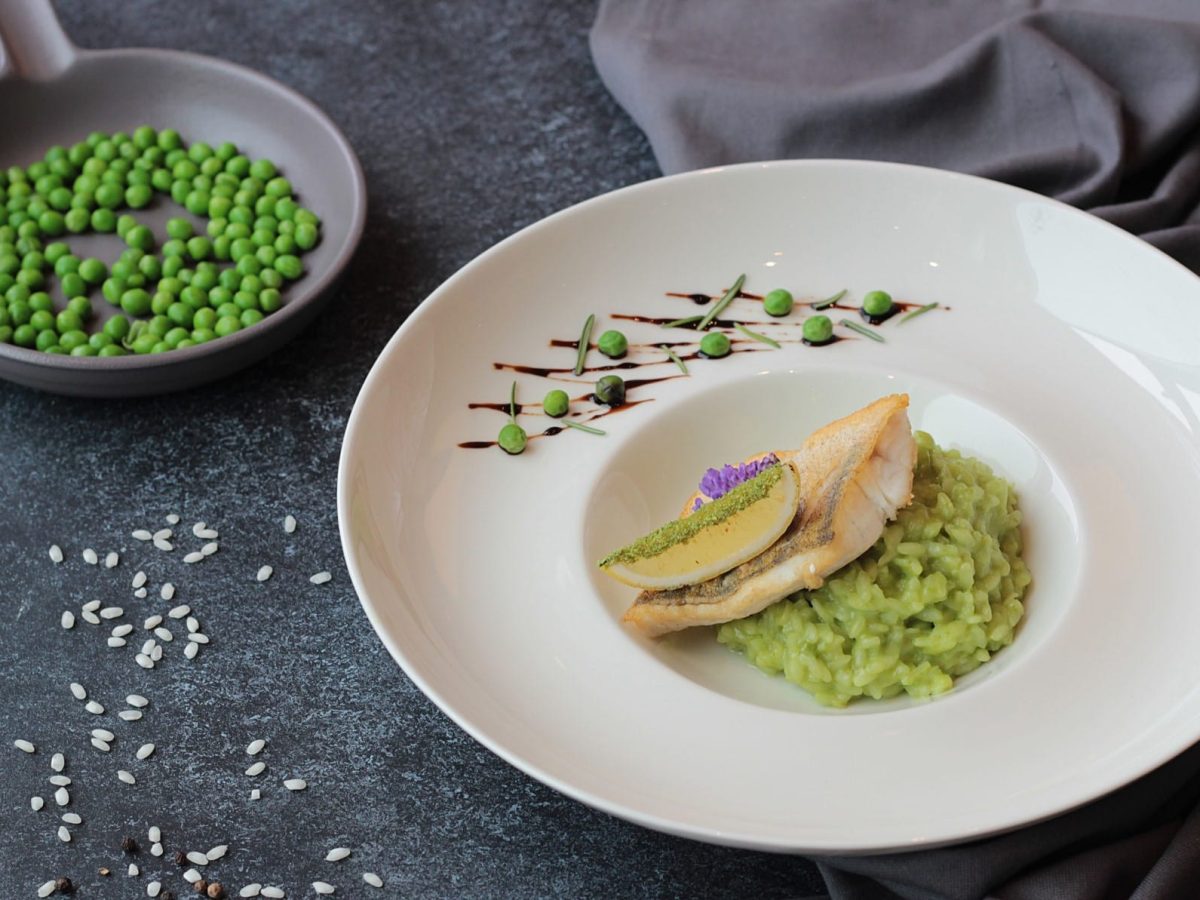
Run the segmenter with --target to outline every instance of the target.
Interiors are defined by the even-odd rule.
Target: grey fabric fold
[[[601,0],[590,38],[596,67],[609,89],[646,133],[663,172],[778,158],[863,158],[915,163],[982,175],[1059,198],[1143,237],[1193,269],[1200,272],[1200,0],[1044,0],[751,0]],[[1153,773],[1081,809],[1012,833],[959,846],[910,854],[818,860],[831,895],[838,900],[995,898],[999,900],[1173,900],[1200,896],[1200,747],[1195,747]]]
[[[982,175],[1063,199],[1139,234],[1194,269],[1200,265],[1200,1],[1176,0],[1066,2],[931,0],[752,0],[602,0],[590,39],[600,77],[646,133],[664,173],[746,161],[783,158],[865,158],[916,163]]]

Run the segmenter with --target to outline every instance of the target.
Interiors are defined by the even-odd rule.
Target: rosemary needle
[[[939,303],[933,302],[922,306],[912,311],[901,317],[899,321],[902,323],[931,310],[939,307]]]
[[[700,322],[703,318],[703,316],[698,315],[683,318],[671,321],[664,324],[660,327],[666,328],[681,327]]]
[[[777,349],[781,348],[780,344],[768,336],[752,331],[740,323],[735,325],[735,328],[742,333],[751,338]]]
[[[868,338],[878,342],[885,342],[884,338],[874,331],[851,320],[844,318],[840,320],[839,324]]]
[[[670,360],[676,364],[684,375],[688,375],[689,373],[685,363],[672,349],[662,344],[661,348],[670,359]]]
[[[848,290],[844,289],[833,295],[810,306],[814,310],[821,310],[826,309],[834,305],[846,295]]]
[[[696,326],[697,331],[706,330],[718,316],[732,301],[740,292],[747,277],[742,273],[709,312],[702,318]]]
[[[601,436],[606,435],[606,432],[597,428],[568,420],[563,420],[564,425],[587,433]]]
[[[575,376],[583,374],[586,356],[589,348],[591,334],[595,319],[594,314],[589,314],[584,324],[579,342],[577,359],[574,371]]]
[[[510,415],[510,421],[515,422],[516,413],[515,410],[516,405],[515,401],[516,393],[516,381],[514,380],[511,387],[510,394],[510,403],[509,407]]]

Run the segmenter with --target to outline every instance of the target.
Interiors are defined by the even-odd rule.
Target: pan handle
[[[16,76],[32,80],[50,80],[68,68],[74,62],[77,51],[61,27],[50,0],[0,0],[0,78]]]

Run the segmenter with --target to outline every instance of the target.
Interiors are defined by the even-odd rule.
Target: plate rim
[[[1148,753],[1144,762],[1105,789],[1033,816],[997,817],[999,823],[946,837],[899,844],[884,843],[848,845],[837,841],[800,843],[763,836],[756,837],[711,826],[700,826],[650,813],[612,801],[554,776],[478,728],[419,673],[389,635],[365,589],[351,537],[348,484],[351,478],[351,453],[357,443],[366,398],[382,375],[382,361],[394,352],[394,348],[429,312],[434,300],[527,234],[550,226],[584,206],[609,201],[627,193],[647,190],[662,182],[680,182],[751,170],[795,170],[830,168],[890,170],[970,182],[983,189],[1035,200],[1120,235],[1191,279],[1200,282],[1200,277],[1161,249],[1119,226],[1049,196],[980,176],[933,167],[878,160],[820,159],[758,161],[713,167],[654,178],[609,190],[575,203],[524,226],[473,257],[431,291],[397,329],[378,354],[356,396],[344,430],[337,475],[337,507],[340,541],[350,578],[368,621],[394,661],[411,681],[448,718],[480,744],[518,770],[567,797],[615,817],[660,832],[709,844],[763,852],[831,857],[918,852],[996,836],[1041,823],[1079,809],[1129,785],[1166,764],[1200,740],[1200,723],[1195,737],[1184,745]]]

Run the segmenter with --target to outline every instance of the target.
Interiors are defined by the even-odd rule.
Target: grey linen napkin
[[[612,93],[647,134],[663,172],[776,158],[866,158],[918,163],[982,175],[1057,197],[1126,228],[1200,272],[1200,0],[1102,0],[1067,2],[1014,0],[601,0],[590,41],[597,69]],[[1005,835],[945,849],[890,856],[818,859],[830,893],[838,900],[997,898],[1001,900],[1171,900],[1200,897],[1200,745],[1138,781],[1074,812]]]

